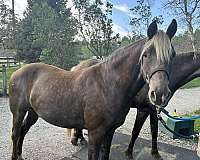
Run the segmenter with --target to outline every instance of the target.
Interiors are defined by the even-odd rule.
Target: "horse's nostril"
[[[170,90],[165,97],[163,94],[162,99],[162,103],[164,104],[168,101],[169,101],[171,94]]]
[[[169,91],[167,98],[169,99],[171,96],[171,91]]]
[[[162,98],[162,102],[164,105],[167,100],[168,98],[168,94],[166,98],[163,94]]]
[[[156,102],[156,95],[155,91],[151,91],[151,92],[150,96],[152,101],[155,102]]]

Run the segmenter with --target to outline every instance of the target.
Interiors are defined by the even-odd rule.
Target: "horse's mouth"
[[[156,105],[155,105],[157,113],[157,115],[161,115],[160,114],[162,110],[166,105],[166,104],[162,105],[158,105],[160,106]]]

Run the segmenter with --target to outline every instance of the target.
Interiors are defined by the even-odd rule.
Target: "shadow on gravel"
[[[73,159],[66,157],[61,159],[59,160],[73,160]]]
[[[160,154],[163,160],[200,160],[197,155],[194,151],[179,147],[163,143],[158,143],[159,151]],[[127,148],[130,138],[131,138],[130,135],[123,134],[119,133],[116,133],[113,139],[111,150],[110,160],[127,160],[124,153]],[[138,138],[138,140],[136,142],[133,153],[134,160],[154,160],[154,159],[151,155],[151,140],[141,139],[143,138]],[[87,160],[87,146],[83,146],[77,153],[73,154],[73,158],[74,157],[81,160]]]

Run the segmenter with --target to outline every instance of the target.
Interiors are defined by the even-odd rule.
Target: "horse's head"
[[[148,28],[147,34],[148,38],[144,46],[140,59],[141,66],[142,72],[144,79],[149,85],[149,94],[148,92],[149,98],[151,103],[157,106],[165,106],[168,101],[171,93],[169,87],[168,88],[169,83],[170,63],[172,59],[175,55],[175,52],[173,48],[171,43],[171,39],[175,34],[177,30],[177,25],[176,20],[173,20],[169,26],[166,32],[166,33],[163,31],[157,30],[157,26],[156,21],[153,21]]]

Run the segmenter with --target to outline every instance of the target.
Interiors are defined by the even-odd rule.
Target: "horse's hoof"
[[[159,153],[158,150],[153,150],[152,149],[151,154],[155,160],[163,160],[163,159]]]
[[[78,140],[76,138],[72,138],[71,141],[72,145],[77,146],[78,145],[77,142]]]
[[[21,155],[19,156],[15,157],[11,156],[13,157],[10,159],[15,160],[24,160]]]
[[[16,160],[24,160],[21,155],[17,157],[19,158]]]
[[[11,157],[11,160],[17,160],[17,158],[13,157]]]
[[[81,139],[80,142],[81,145],[87,145],[87,141],[85,139]]]
[[[131,151],[130,153],[127,149],[125,152],[126,157],[130,160],[133,160],[133,156]]]

